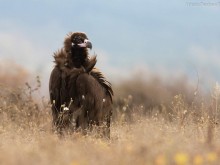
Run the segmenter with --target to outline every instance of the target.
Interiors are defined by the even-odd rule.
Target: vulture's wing
[[[56,120],[58,117],[58,112],[60,111],[61,101],[60,95],[61,83],[62,80],[61,75],[61,71],[58,67],[57,65],[52,71],[50,76],[49,85],[50,100],[52,105],[52,109],[53,121],[56,122]]]
[[[111,83],[107,81],[103,74],[95,68],[89,73],[106,89],[106,94],[109,95],[109,96],[111,100],[112,103],[112,97],[114,93],[113,92],[112,88]]]

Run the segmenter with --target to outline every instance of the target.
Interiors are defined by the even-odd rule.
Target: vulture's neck
[[[68,59],[69,59],[73,66],[74,67],[79,68],[83,65],[84,65],[85,62],[88,57],[88,52],[86,48],[85,49],[81,49],[77,48],[79,49],[72,49],[70,54],[69,55]]]

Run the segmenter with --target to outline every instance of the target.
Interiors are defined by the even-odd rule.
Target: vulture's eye
[[[78,36],[77,36],[73,38],[73,42],[76,43],[78,43],[83,42],[82,38]]]

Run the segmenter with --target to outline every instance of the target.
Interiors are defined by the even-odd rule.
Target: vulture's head
[[[83,49],[81,50],[89,48],[92,49],[92,44],[89,40],[85,33],[81,32],[75,32],[73,33],[69,33],[65,39],[64,44],[65,49],[68,53],[69,52],[76,50]]]

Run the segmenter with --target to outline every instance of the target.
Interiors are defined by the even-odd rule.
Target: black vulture
[[[62,134],[64,130],[74,131],[77,130],[82,130],[84,133],[96,126],[99,128],[101,134],[99,135],[110,137],[110,121],[112,110],[112,101],[113,91],[110,83],[106,79],[100,71],[94,67],[97,61],[96,56],[90,57],[88,52],[88,48],[92,49],[92,44],[88,39],[85,33],[79,32],[75,32],[73,33],[69,33],[65,39],[63,48],[55,53],[54,54],[55,64],[56,64],[50,75],[49,87],[50,99],[52,105],[53,127],[57,131]]]

